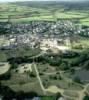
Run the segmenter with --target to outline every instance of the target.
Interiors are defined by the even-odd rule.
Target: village
[[[77,41],[74,37],[74,35],[78,35],[88,37],[89,35],[89,28],[82,28],[82,26],[75,25],[72,21],[62,21],[58,22],[32,22],[29,24],[18,24],[12,23],[14,24],[8,23],[4,23],[2,24],[1,22],[0,27],[1,31],[0,33],[2,34],[4,31],[4,35],[0,35],[0,48],[14,48],[20,45],[26,45],[32,48],[35,48],[40,47],[41,50],[47,50],[51,48],[49,47],[54,48],[56,48],[60,50],[67,50],[71,48],[70,45],[71,47],[71,39],[73,42]]]

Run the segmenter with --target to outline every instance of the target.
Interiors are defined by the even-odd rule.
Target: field
[[[80,24],[89,26],[89,18],[85,18],[85,19],[80,20]]]
[[[12,90],[17,91],[22,91],[26,92],[35,91],[39,94],[41,95],[42,94],[42,90],[41,89],[38,81],[36,77],[35,76],[33,77],[30,76],[30,71],[22,73],[17,72],[19,71],[11,70],[11,78],[9,80],[5,80],[1,81],[2,83],[3,84],[10,87]],[[20,64],[19,68],[21,66]]]
[[[21,84],[19,85],[20,84],[14,85],[10,85],[10,88],[15,91],[22,91],[27,92],[34,91],[41,95],[42,93],[42,91],[40,87],[39,82],[34,82],[32,83],[30,82],[22,85]]]
[[[18,73],[31,72],[32,72],[32,64],[23,64],[17,67],[19,68],[15,69],[18,71]]]
[[[89,18],[88,17],[89,15],[87,11],[83,12],[85,11],[76,10],[78,11],[73,10],[69,11],[67,10],[65,11],[63,7],[58,6],[54,9],[53,7],[52,9],[52,6],[46,8],[44,7],[38,7],[30,6],[32,7],[28,6],[22,6],[18,4],[0,4],[0,21],[3,22],[9,21],[15,23],[29,23],[31,21],[49,21],[64,20],[62,19],[66,20],[65,19],[71,20],[75,19],[73,20],[78,20],[77,24],[84,25],[85,25],[89,26],[89,20],[88,22]]]
[[[0,63],[0,75],[5,74],[7,71],[8,73],[9,68],[10,70],[10,65],[7,63]]]

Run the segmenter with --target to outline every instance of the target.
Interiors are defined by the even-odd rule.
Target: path
[[[45,89],[43,85],[40,77],[39,74],[37,67],[35,63],[33,63],[34,68],[36,72],[37,78],[40,84],[41,88],[42,89],[44,94],[45,94]]]
[[[29,58],[33,58],[33,59],[41,56],[45,54],[46,52],[43,51],[38,54],[34,56],[33,56]]]
[[[87,91],[87,89],[89,85],[89,83],[85,85],[83,90],[81,91],[79,91],[79,99],[77,100],[83,100],[83,99],[85,95],[85,93],[88,93],[89,94]]]
[[[46,90],[44,87],[42,83],[42,81],[40,77],[39,72],[35,63],[33,63],[34,67],[37,77],[38,80],[45,96],[46,92],[50,92],[55,93],[60,92],[64,97],[68,97],[73,99],[74,98],[76,97],[71,97],[67,95],[64,95],[64,93],[65,89],[62,89],[55,86],[49,86]],[[89,87],[89,83],[84,86],[80,84],[83,88],[84,87],[85,88],[80,91],[81,90],[72,90],[72,92],[74,92],[78,93],[79,97],[75,99],[78,100],[83,100],[84,96],[85,96],[85,92],[88,93],[87,90],[88,85]],[[63,71],[60,71],[60,74],[63,79],[67,81],[71,81],[70,82],[73,80],[70,80],[67,78],[63,76]],[[44,73],[47,75],[54,74],[57,72],[53,72],[51,73]],[[69,91],[71,91],[70,89]],[[78,83],[78,85],[79,85],[79,84]]]

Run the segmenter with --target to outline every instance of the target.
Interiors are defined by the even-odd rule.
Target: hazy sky
[[[8,2],[21,1],[49,1],[47,0],[0,0],[0,2]],[[58,1],[85,1],[83,0],[55,0]],[[54,0],[48,0],[51,1],[56,1]],[[86,0],[88,1],[89,1],[89,0]]]

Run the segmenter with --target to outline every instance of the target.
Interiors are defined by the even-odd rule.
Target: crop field
[[[89,26],[89,17],[82,19],[80,19],[80,24]]]
[[[83,12],[85,11],[78,11],[80,10],[76,11],[75,10],[69,11],[65,11],[63,7],[56,7],[56,9],[51,8],[53,7],[46,8],[38,7],[39,8],[32,6],[34,7],[26,6],[22,6],[15,4],[0,4],[0,21],[3,22],[9,21],[15,23],[29,23],[31,21],[53,21],[65,19],[79,19],[79,23],[76,24],[85,25],[89,26],[89,20],[88,22],[89,18],[88,17],[89,15],[87,11]]]

